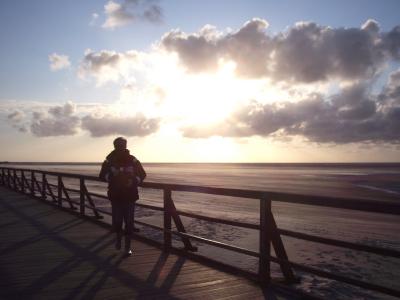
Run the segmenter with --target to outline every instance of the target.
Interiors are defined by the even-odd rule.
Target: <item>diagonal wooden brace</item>
[[[173,198],[168,198],[170,199],[167,199],[169,211],[174,221],[176,227],[178,231],[182,233],[186,233],[183,223],[179,215],[172,199]],[[182,236],[181,237],[182,241],[184,244],[185,250],[195,252],[199,249],[197,247],[193,246],[189,238]]]
[[[53,192],[53,191],[50,186],[46,178],[44,178],[44,187],[46,188],[53,200],[53,202],[57,202],[57,198]]]
[[[93,213],[94,213],[96,218],[98,219],[102,219],[104,217],[100,215],[97,210],[90,194],[87,189],[86,185],[83,186],[84,190],[84,193],[89,203],[92,207]]]
[[[268,226],[270,226],[271,237],[271,241],[277,258],[281,259],[285,261],[288,261],[288,257],[282,240],[280,235],[277,229],[277,226],[273,215],[272,212],[269,212],[268,217]],[[292,269],[289,263],[284,262],[280,262],[280,267],[283,274],[285,278],[288,283],[294,283],[298,282],[298,280],[294,274]]]
[[[62,180],[61,182],[61,188],[66,197],[66,199],[69,204],[71,209],[76,210],[78,209],[73,205],[73,203],[70,198],[68,191],[67,191],[63,182]]]

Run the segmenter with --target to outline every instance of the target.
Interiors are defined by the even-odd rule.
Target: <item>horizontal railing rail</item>
[[[186,250],[195,252],[197,248],[192,245],[191,240],[254,257],[259,258],[258,278],[264,282],[270,282],[270,262],[278,263],[288,283],[297,281],[291,268],[319,276],[349,284],[366,289],[394,296],[400,297],[400,291],[387,287],[323,270],[293,262],[288,259],[281,237],[282,235],[311,242],[318,243],[395,258],[400,258],[400,251],[392,249],[356,243],[324,237],[278,228],[271,210],[271,202],[279,202],[326,207],[392,215],[400,215],[400,203],[392,202],[361,199],[328,197],[275,192],[200,186],[176,184],[145,182],[140,186],[145,189],[157,189],[163,191],[163,205],[159,206],[141,203],[136,203],[138,207],[162,212],[164,221],[163,227],[136,220],[136,224],[148,227],[163,232],[163,247],[168,252],[172,247],[172,235],[181,238]],[[110,212],[96,206],[94,199],[109,199],[106,195],[89,191],[86,181],[102,182],[98,177],[88,175],[30,169],[13,168],[0,166],[0,184],[7,187],[43,200],[50,199],[55,205],[63,206],[65,202],[72,210],[79,210],[80,215],[88,215],[87,210],[91,211],[93,216],[100,219],[105,215],[111,215]],[[176,209],[171,193],[177,191],[253,199],[257,199],[260,203],[260,219],[258,224],[218,218]],[[211,222],[255,230],[259,231],[259,248],[258,252],[222,242],[209,239],[186,232],[180,216]],[[67,187],[64,182],[64,178],[76,179],[77,188]],[[271,257],[271,244],[274,248],[276,257]],[[172,230],[172,220],[175,224],[176,230]]]
[[[190,192],[208,194],[228,196],[253,199],[259,199],[265,196],[272,198],[274,202],[283,202],[308,205],[329,207],[336,208],[388,214],[400,215],[400,204],[390,201],[380,201],[363,199],[309,195],[295,193],[291,193],[264,191],[238,189],[188,185],[148,182],[144,182],[141,186],[144,188],[159,189],[169,189],[175,191]],[[6,169],[11,169],[17,171],[25,171],[44,172],[48,175],[79,179],[102,182],[97,176],[86,175],[80,174],[38,170],[36,169],[28,169],[8,168],[0,167]]]

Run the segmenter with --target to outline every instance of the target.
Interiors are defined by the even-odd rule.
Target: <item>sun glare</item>
[[[231,115],[234,111],[250,101],[257,101],[261,103],[279,102],[287,99],[287,92],[265,80],[244,78],[237,77],[235,73],[236,64],[229,61],[221,61],[217,70],[195,74],[189,73],[184,69],[177,67],[175,57],[158,55],[152,56],[151,65],[145,78],[145,85],[135,81],[121,90],[119,101],[113,107],[114,112],[120,115],[133,115],[140,113],[150,117],[161,117],[167,123],[174,123],[176,128],[183,126],[196,126],[200,127],[221,122]]]
[[[193,145],[193,149],[195,149],[193,154],[197,157],[199,161],[208,162],[229,162],[236,161],[240,155],[240,153],[236,144],[234,141],[228,138],[218,137],[214,136],[207,139],[192,140]]]
[[[283,97],[274,88],[268,85],[262,80],[254,80],[239,78],[235,75],[235,64],[231,62],[225,62],[221,64],[216,72],[212,72],[199,74],[189,74],[180,69],[170,70],[164,69],[164,76],[160,76],[162,71],[158,73],[158,78],[162,77],[158,84],[165,92],[166,97],[163,102],[160,108],[163,116],[170,117],[184,125],[190,125],[205,126],[225,119],[236,109],[242,104],[259,97],[261,90],[268,89],[270,98],[276,100]]]

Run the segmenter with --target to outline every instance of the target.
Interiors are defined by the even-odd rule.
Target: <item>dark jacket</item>
[[[107,156],[105,161],[103,162],[99,176],[101,180],[108,182],[109,196],[110,200],[119,202],[122,201],[134,201],[139,199],[138,190],[138,186],[142,183],[146,176],[146,173],[141,164],[134,156],[130,155],[129,150],[125,149],[123,150],[114,150]]]

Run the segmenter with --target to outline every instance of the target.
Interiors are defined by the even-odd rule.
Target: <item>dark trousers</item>
[[[125,232],[128,237],[133,233],[134,225],[134,217],[135,205],[135,201],[123,201],[119,202],[115,201],[112,201],[112,222],[114,230],[118,233],[122,235],[122,226],[125,222]]]

